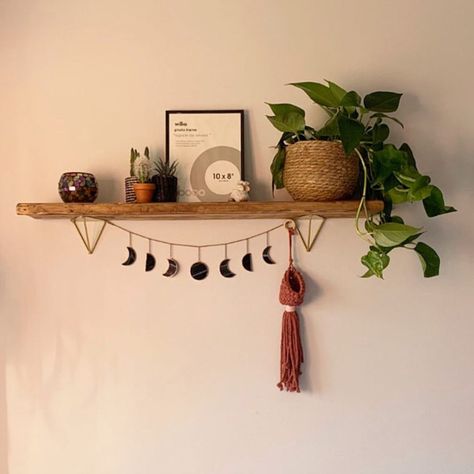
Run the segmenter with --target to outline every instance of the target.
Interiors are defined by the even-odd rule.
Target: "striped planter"
[[[134,176],[133,177],[129,177],[125,178],[125,200],[127,203],[131,203],[136,202],[136,197],[133,186],[134,184],[139,182],[138,178]]]

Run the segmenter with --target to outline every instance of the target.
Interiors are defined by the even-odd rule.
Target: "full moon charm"
[[[201,249],[202,248],[198,247],[198,261],[194,263],[191,267],[190,272],[193,279],[197,280],[201,280],[205,279],[208,275],[209,271],[209,269],[207,265],[201,261]]]
[[[202,280],[206,278],[208,276],[209,270],[208,266],[204,263],[200,261],[198,261],[191,266],[190,272],[192,277],[196,280]]]

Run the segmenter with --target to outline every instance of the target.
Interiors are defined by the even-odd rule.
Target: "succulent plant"
[[[158,176],[167,177],[175,176],[178,165],[178,163],[176,160],[172,162],[167,161],[160,158],[159,158],[157,162],[155,164],[155,169],[156,173]]]

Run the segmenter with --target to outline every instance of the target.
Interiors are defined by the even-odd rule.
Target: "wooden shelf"
[[[329,218],[346,218],[355,216],[359,201],[310,202],[288,201],[275,201],[261,202],[249,201],[251,202],[171,203],[152,203],[148,204],[128,203],[21,203],[16,206],[17,214],[37,218],[71,218],[83,216],[100,218],[129,220],[134,219],[176,220],[183,219],[276,219],[295,218],[311,214]],[[383,208],[383,201],[367,201],[368,211],[374,214],[380,212]]]

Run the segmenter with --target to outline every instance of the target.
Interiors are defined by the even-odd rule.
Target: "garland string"
[[[107,219],[93,218],[92,219],[103,222],[125,232],[129,233],[130,242],[132,235],[146,240],[168,245],[170,246],[194,248],[199,248],[197,249],[205,248],[225,246],[247,241],[247,249],[248,247],[248,240],[267,234],[285,226],[285,223],[280,224],[271,228],[258,233],[253,234],[249,236],[229,241],[212,243],[200,245],[177,242],[167,241],[155,238],[133,231]]]

